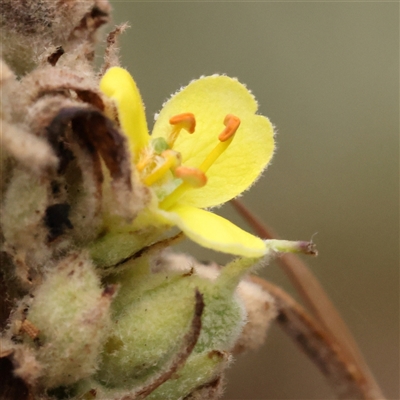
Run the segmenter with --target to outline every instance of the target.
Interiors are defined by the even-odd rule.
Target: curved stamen
[[[231,114],[227,114],[224,120],[224,125],[227,127],[219,134],[218,139],[222,142],[226,141],[234,135],[239,127],[241,122],[239,118],[236,116]]]
[[[199,170],[198,168],[183,166],[178,166],[174,171],[174,175],[178,178],[182,179],[183,181],[187,183],[191,186],[196,188],[203,187],[207,182],[207,178],[203,171]]]
[[[218,158],[228,147],[232,141],[235,134],[240,125],[240,120],[238,117],[231,114],[227,114],[224,120],[224,124],[226,127],[221,133],[218,137],[220,141],[201,164],[199,169],[205,172],[213,165]]]
[[[166,210],[176,203],[179,199],[187,190],[204,186],[207,182],[207,177],[202,171],[197,168],[192,167],[178,166],[174,171],[175,176],[183,180],[180,186],[179,186],[169,195],[160,203],[160,208]]]
[[[158,167],[143,179],[143,183],[148,186],[152,185],[163,177],[169,170],[174,169],[179,166],[181,161],[179,153],[172,150],[167,150],[163,152],[162,151],[161,155],[165,160],[163,164]]]
[[[176,140],[181,130],[184,129],[190,134],[194,133],[196,124],[195,118],[192,113],[181,113],[183,114],[176,115],[170,118],[169,123],[174,126],[174,127],[167,140],[169,146],[172,147]]]

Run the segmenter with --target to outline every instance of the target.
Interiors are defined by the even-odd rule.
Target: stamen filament
[[[214,149],[210,153],[202,163],[199,168],[201,171],[205,172],[213,165],[220,155],[225,151],[232,141],[235,134],[240,125],[240,119],[236,116],[231,114],[227,114],[224,120],[224,124],[226,127],[221,133],[218,137],[220,141]]]
[[[206,158],[199,167],[199,169],[205,173],[207,172],[209,168],[213,165],[218,158],[229,146],[233,139],[233,135],[231,138],[223,142],[219,142],[211,152],[210,152]]]
[[[176,203],[183,194],[188,190],[194,187],[187,182],[184,182],[179,186],[160,203],[160,208],[166,210]]]
[[[175,176],[183,180],[183,183],[179,186],[159,204],[161,208],[166,210],[178,201],[179,199],[187,190],[204,186],[207,182],[207,177],[200,169],[192,167],[180,166],[174,170]]]
[[[171,169],[173,169],[179,165],[180,161],[179,157],[174,151],[170,150],[165,150],[161,155],[165,160],[165,162],[154,170],[148,175],[143,179],[144,184],[148,186],[152,185],[159,180]]]

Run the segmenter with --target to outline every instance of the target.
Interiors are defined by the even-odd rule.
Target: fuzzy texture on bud
[[[91,375],[95,372],[100,352],[107,336],[110,325],[110,315],[111,293],[103,288],[92,264],[85,254],[72,254],[63,260],[49,272],[45,280],[35,293],[27,318],[39,331],[40,346],[32,345],[36,350],[36,357],[42,365],[43,371],[41,381],[45,386],[50,388],[62,385],[68,385]]]
[[[177,272],[160,272],[156,274],[142,274],[148,260],[143,259],[142,266],[133,264],[118,280],[122,285],[113,305],[113,317],[118,323],[114,325],[106,350],[98,376],[100,381],[109,386],[135,386],[141,384],[150,374],[162,369],[176,352],[187,330],[193,314],[193,301],[196,288],[204,297],[205,308],[202,318],[202,329],[196,345],[184,368],[190,368],[192,362],[198,363],[207,370],[208,361],[207,354],[213,351],[223,352],[230,350],[240,333],[245,319],[243,306],[229,290],[225,291],[208,280],[201,278],[195,274],[184,274]],[[215,364],[211,362],[207,377],[211,379],[215,373]],[[147,332],[153,332],[150,337]]]
[[[235,344],[233,352],[237,354],[249,350],[255,350],[265,342],[266,336],[270,325],[277,315],[277,310],[274,299],[271,295],[256,284],[247,280],[242,280],[237,287],[236,293],[244,307],[246,312],[245,324],[241,333]],[[215,263],[204,265],[188,255],[164,251],[161,257],[156,260],[157,270],[174,270],[189,273],[191,269],[195,269],[197,275],[205,279],[212,281],[216,280],[222,268]]]

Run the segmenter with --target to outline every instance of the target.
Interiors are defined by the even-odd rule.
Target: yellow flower
[[[193,81],[167,101],[157,118],[152,134],[148,132],[143,104],[135,82],[126,70],[114,66],[106,72],[100,83],[101,90],[116,103],[121,128],[128,138],[133,162],[143,183],[151,189],[155,199],[149,207],[152,216],[166,224],[178,226],[189,238],[205,247],[232,254],[250,257],[262,257],[266,252],[266,245],[264,241],[244,231],[227,220],[204,209],[219,205],[235,197],[251,186],[270,161],[274,150],[273,127],[268,119],[256,114],[257,104],[250,92],[235,79],[224,76],[209,76]]]

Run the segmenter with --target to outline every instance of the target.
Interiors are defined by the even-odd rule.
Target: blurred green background
[[[351,329],[385,394],[389,399],[399,399],[399,168],[399,4],[395,2],[163,2],[110,1],[114,9],[114,23],[129,21],[131,28],[121,39],[122,64],[133,74],[142,93],[150,120],[170,94],[202,74],[225,73],[247,84],[259,101],[261,114],[268,116],[277,128],[278,150],[268,170],[253,188],[242,197],[243,202],[286,239],[309,239],[314,233],[320,254],[318,258],[306,260],[321,281]],[[318,371],[278,328],[274,326],[262,350],[239,357],[229,371],[225,399],[329,399],[333,396]],[[262,276],[294,293],[288,281],[276,265],[272,264],[262,271]],[[204,260],[226,261],[227,257],[187,243],[181,248]],[[247,229],[229,204],[217,211]]]

